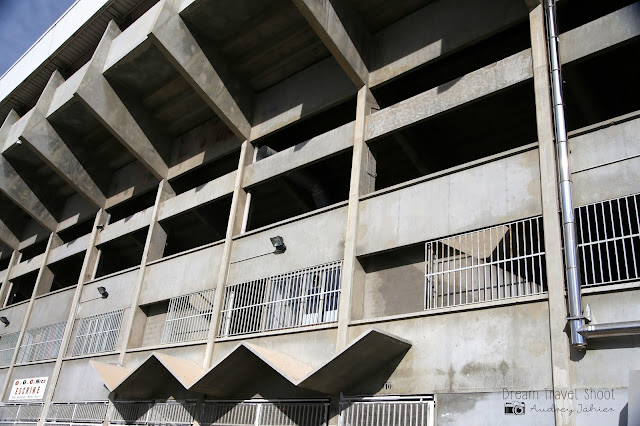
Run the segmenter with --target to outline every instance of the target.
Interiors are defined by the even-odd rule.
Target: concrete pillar
[[[536,115],[539,149],[542,203],[545,243],[549,313],[553,390],[565,392],[572,389],[572,368],[570,358],[570,346],[568,338],[564,331],[567,314],[565,294],[565,280],[562,247],[562,232],[559,215],[558,182],[556,163],[552,106],[550,95],[549,71],[544,13],[543,5],[539,5],[530,12],[530,23],[536,108]],[[568,399],[555,400],[556,409],[555,415],[556,425],[575,425],[575,418],[559,408],[573,409],[573,402]]]
[[[3,280],[2,285],[0,288],[0,307],[4,308],[11,284],[9,280],[10,275],[13,268],[18,262],[20,258],[21,254],[18,250],[13,250],[11,258],[8,267],[6,271],[6,274]]]
[[[37,295],[41,294],[41,287],[47,288],[51,286],[52,275],[46,266],[49,255],[52,249],[62,244],[61,240],[55,233],[51,233],[46,247],[36,280],[35,284],[22,324],[20,332],[7,374],[4,383],[1,402],[6,399],[10,391],[11,377],[15,364],[19,350],[21,344],[33,309],[35,299]]]
[[[243,221],[245,205],[248,209],[247,194],[243,187],[243,182],[245,167],[253,161],[254,155],[254,148],[248,139],[242,144],[239,163],[236,178],[223,250],[220,262],[220,268],[217,277],[216,289],[214,298],[213,307],[212,318],[207,340],[207,345],[203,362],[203,368],[208,369],[212,364],[215,340],[217,334],[220,314],[224,292],[230,266],[230,260],[233,241],[232,236],[241,233]]]
[[[132,330],[142,322],[144,314],[138,306],[138,302],[144,280],[144,276],[146,268],[146,264],[151,261],[161,258],[164,250],[167,234],[158,222],[159,211],[161,204],[169,198],[175,196],[175,193],[169,184],[167,180],[162,180],[159,185],[145,244],[141,262],[138,272],[135,285],[134,295],[131,302],[129,315],[125,317],[124,328],[120,330],[123,337],[118,364],[123,365],[127,349],[131,342]]]
[[[372,112],[373,108],[378,108],[377,104],[368,87],[364,86],[359,90],[357,98],[357,110],[354,131],[354,141],[346,233],[339,309],[338,316],[338,334],[336,348],[337,352],[348,344],[348,324],[351,318],[352,298],[355,290],[362,287],[364,272],[356,257],[357,232],[360,196],[375,189],[375,162],[365,141],[366,118]]]
[[[50,405],[61,369],[63,360],[71,337],[77,309],[82,292],[83,284],[89,281],[92,277],[93,272],[99,256],[99,251],[96,247],[96,243],[98,234],[107,221],[108,216],[104,209],[100,209],[97,213],[95,218],[94,223],[79,276],[79,280],[76,286],[71,306],[60,347],[60,350],[56,358],[54,369],[49,381],[44,400],[43,414],[37,426],[42,426],[46,414]]]

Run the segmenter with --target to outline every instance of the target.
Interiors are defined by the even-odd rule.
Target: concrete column
[[[351,318],[352,304],[352,297],[355,291],[362,287],[364,272],[356,256],[357,233],[359,208],[359,197],[375,188],[375,162],[365,141],[366,118],[374,108],[378,108],[377,104],[368,87],[364,86],[358,91],[356,119],[354,129],[354,142],[346,234],[339,310],[338,315],[338,334],[336,348],[337,352],[348,344],[348,324]]]
[[[245,167],[250,164],[254,157],[254,148],[248,139],[242,144],[239,163],[236,178],[223,250],[217,280],[213,306],[212,318],[208,335],[207,345],[203,362],[203,368],[208,369],[211,365],[213,357],[215,339],[217,335],[220,314],[223,297],[230,265],[230,260],[233,241],[232,236],[241,233],[245,206],[248,208],[247,198],[247,194],[243,187],[243,182]]]
[[[565,280],[562,247],[562,233],[559,214],[558,183],[555,150],[552,106],[550,95],[549,71],[544,13],[543,5],[538,5],[530,13],[530,23],[534,77],[537,127],[539,146],[542,204],[544,228],[547,275],[553,390],[565,392],[572,389],[572,381],[569,340],[564,331],[567,315],[565,293]],[[556,409],[555,418],[557,425],[575,425],[575,417]],[[556,408],[572,409],[573,403],[568,399],[555,400]]]
[[[0,307],[5,307],[6,299],[9,293],[9,290],[11,286],[9,279],[12,269],[17,264],[21,254],[18,250],[13,250],[11,258],[7,270],[0,289]]]
[[[142,259],[136,280],[134,294],[131,302],[129,315],[126,317],[125,326],[121,331],[123,337],[118,364],[123,365],[127,349],[130,345],[132,333],[136,325],[141,326],[143,312],[139,309],[138,304],[139,298],[144,280],[144,276],[147,263],[162,257],[165,246],[167,236],[164,230],[158,222],[159,210],[162,203],[175,195],[167,180],[162,180],[159,185],[148,233],[143,251]]]
[[[43,414],[37,426],[42,426],[47,411],[52,399],[62,366],[62,361],[65,355],[72,333],[76,313],[82,291],[83,284],[90,280],[94,269],[98,259],[99,251],[96,247],[96,242],[98,234],[107,221],[108,216],[104,209],[100,209],[97,213],[95,218],[94,223],[79,276],[79,280],[77,284],[68,317],[58,355],[57,355],[53,372],[49,380],[44,400]]]
[[[20,346],[30,318],[36,296],[40,294],[40,287],[44,285],[50,288],[52,276],[46,266],[49,255],[52,249],[62,244],[61,240],[55,233],[51,233],[48,241],[32,294],[22,324],[21,329],[11,361],[4,383],[2,395],[2,401],[4,401],[10,391],[11,377],[15,364]]]

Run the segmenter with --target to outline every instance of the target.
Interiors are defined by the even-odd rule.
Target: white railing
[[[8,404],[0,405],[0,423],[24,423],[37,422],[40,418],[44,403],[35,403],[33,404]]]
[[[543,230],[541,216],[432,241],[426,243],[425,274],[425,309],[431,309],[538,294],[545,292],[546,273]]]
[[[110,424],[133,424],[156,425],[190,425],[193,421],[196,408],[196,403],[187,401],[173,401],[169,402],[116,402],[112,411]]]
[[[172,298],[170,301],[162,339],[162,343],[171,343],[202,340],[207,338],[212,316],[215,290],[207,290]]]
[[[47,422],[82,423],[102,423],[106,417],[108,404],[105,400],[104,402],[67,403],[52,403],[49,407],[46,418]]]
[[[207,402],[202,405],[200,420],[201,426],[243,426],[248,425],[307,426],[327,426],[329,403],[322,401],[302,401],[298,402],[276,401]]]
[[[116,349],[119,332],[123,316],[123,309],[102,314],[87,317],[76,320],[78,325],[72,349],[72,356],[103,352],[108,352]]]
[[[63,322],[27,330],[24,335],[18,354],[16,362],[19,364],[42,360],[52,359],[57,357],[60,349],[65,328],[67,322]]]
[[[578,254],[581,265],[581,270],[583,285],[587,286],[625,282],[639,279],[638,256],[640,256],[640,218],[639,213],[640,195],[636,194],[611,200],[603,201],[580,207],[576,209],[576,223],[578,235]]]
[[[432,398],[399,398],[391,400],[380,400],[372,398],[371,400],[343,400],[340,405],[340,413],[339,426],[432,426],[434,423],[434,403]]]
[[[339,302],[342,260],[329,263],[266,278],[227,286],[225,292],[219,332],[220,337],[333,322],[337,321],[337,314]]]
[[[20,332],[0,336],[0,366],[6,366],[10,364],[15,350]]]

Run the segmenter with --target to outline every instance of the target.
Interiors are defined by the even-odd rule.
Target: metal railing
[[[107,352],[115,350],[117,345],[118,337],[124,310],[119,310],[97,315],[87,317],[76,320],[78,325],[72,349],[72,356],[103,352]]]
[[[342,260],[329,263],[266,278],[227,286],[225,292],[219,332],[221,337],[325,323],[337,322],[341,278]]]
[[[10,364],[15,350],[20,332],[0,336],[0,366],[6,366]]]
[[[188,425],[192,424],[194,417],[197,403],[188,401],[172,401],[170,402],[116,402],[112,411],[110,424],[133,424],[156,425]]]
[[[640,217],[639,212],[640,194],[623,197],[599,202],[576,208],[576,225],[578,233],[578,254],[581,265],[581,272],[584,286],[588,286],[617,283],[639,279],[638,256],[640,256]]]
[[[16,424],[26,422],[37,422],[40,418],[44,404],[42,403],[35,403],[33,404],[8,404],[0,405],[0,423],[15,423]]]
[[[542,218],[541,216],[432,241],[426,243],[425,252],[425,309],[432,309],[539,294],[546,291],[546,272]]]
[[[205,426],[255,426],[266,425],[289,426],[327,426],[329,403],[322,401],[262,401],[210,402],[206,401],[202,406],[200,418],[200,425]]]
[[[212,316],[215,290],[213,289],[185,295],[170,299],[170,301],[162,338],[162,343],[173,343],[191,341],[203,340],[207,338]]]
[[[52,359],[57,357],[60,349],[64,332],[66,325],[66,321],[61,323],[53,324],[28,330],[25,332],[18,354],[16,362],[19,364],[42,360]]]
[[[72,423],[102,423],[106,416],[108,406],[108,402],[102,402],[67,403],[51,403],[47,412],[46,418],[47,422],[57,422],[53,424],[59,424],[59,422]]]
[[[340,413],[339,426],[432,426],[434,422],[433,398],[399,398],[392,400],[379,400],[375,399],[367,400],[343,400],[340,405]]]

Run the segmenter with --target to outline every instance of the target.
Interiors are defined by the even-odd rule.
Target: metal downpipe
[[[596,324],[589,324],[581,326],[579,330],[579,333],[587,338],[612,337],[636,335],[640,335],[640,321],[631,321],[627,322],[610,323]]]
[[[572,346],[578,349],[584,349],[586,345],[586,339],[579,331],[584,325],[581,302],[581,285],[578,267],[577,242],[577,234],[573,207],[568,144],[563,101],[561,71],[558,50],[558,40],[555,5],[554,0],[545,0],[545,12],[547,24],[552,95],[553,101],[559,181],[559,186],[564,244],[565,265],[569,310],[570,337]]]

